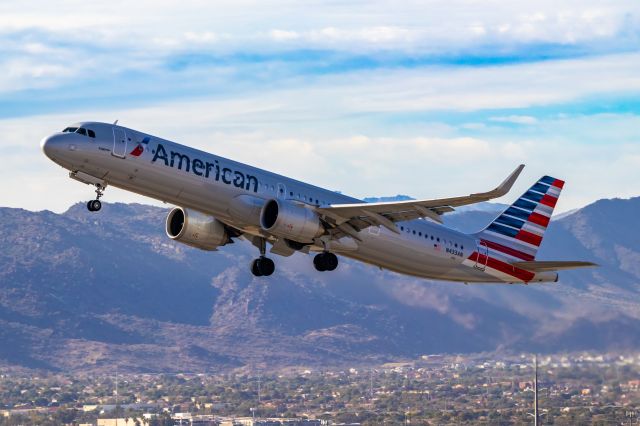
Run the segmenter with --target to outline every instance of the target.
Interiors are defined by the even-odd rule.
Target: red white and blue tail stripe
[[[486,272],[506,280],[513,278],[517,281],[527,282],[532,280],[535,274],[531,272],[514,268],[510,263],[522,261],[533,261],[541,243],[561,191],[565,182],[545,175],[524,194],[483,230],[474,236],[479,239],[479,247],[465,263],[482,264]]]

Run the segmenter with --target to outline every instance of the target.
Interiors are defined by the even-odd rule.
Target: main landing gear
[[[322,253],[315,255],[313,262],[316,269],[321,272],[326,271],[332,271],[336,269],[338,265],[338,259],[336,255],[330,252],[322,252]]]
[[[271,259],[266,257],[266,241],[264,238],[260,238],[259,246],[260,252],[260,256],[258,259],[254,259],[251,264],[251,271],[253,275],[257,277],[262,276],[268,276],[272,275],[275,270],[275,264]]]
[[[101,208],[101,203],[100,199],[103,195],[103,193],[105,189],[105,187],[99,184],[96,184],[96,198],[95,200],[91,200],[87,202],[87,209],[91,212],[96,212],[100,210]]]

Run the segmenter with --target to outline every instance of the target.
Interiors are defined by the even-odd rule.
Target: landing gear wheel
[[[100,210],[101,208],[101,203],[99,200],[103,195],[103,193],[106,187],[99,184],[98,185],[97,183],[95,193],[96,191],[96,199],[91,201],[87,202],[87,209],[92,212],[96,212]]]
[[[261,257],[252,261],[251,266],[251,271],[253,275],[258,277],[261,276],[269,276],[273,274],[275,270],[275,264],[271,259],[261,256]]]
[[[263,276],[269,276],[273,274],[275,270],[275,264],[270,258],[262,257],[258,259],[258,267],[261,272]]]
[[[332,253],[328,252],[324,252],[315,256],[313,261],[315,269],[321,272],[326,271],[332,271],[336,269],[338,265],[338,259],[336,255]]]
[[[251,266],[251,271],[253,275],[257,277],[262,276],[269,276],[273,274],[275,270],[275,266],[274,262],[270,259],[266,257],[266,238],[260,238],[253,241],[254,245],[259,248],[260,252],[260,257],[252,261]]]
[[[338,264],[338,259],[336,255],[332,253],[326,253],[325,256],[325,260],[326,270],[329,271],[333,271],[337,268]]]
[[[88,202],[87,205],[88,210],[92,212],[96,212],[100,210],[101,208],[101,202],[98,200],[92,200]]]
[[[253,275],[257,277],[262,276],[261,270],[260,270],[258,265],[259,261],[259,259],[254,259],[251,263],[251,271]]]
[[[324,261],[324,252],[320,254],[316,255],[313,260],[313,263],[316,270],[320,272],[326,271],[326,269]]]

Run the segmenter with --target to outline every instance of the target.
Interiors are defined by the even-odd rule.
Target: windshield
[[[81,127],[67,127],[61,132],[66,133],[76,133],[93,138],[97,137],[96,136],[95,132],[92,130],[87,128]]]

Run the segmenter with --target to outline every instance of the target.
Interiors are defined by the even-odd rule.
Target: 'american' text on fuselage
[[[159,143],[157,147],[153,152],[154,156],[151,163],[155,163],[158,159],[163,161],[164,165],[168,167],[176,167],[180,170],[184,170],[206,178],[212,177],[215,181],[222,181],[223,183],[248,190],[258,191],[259,183],[256,177],[236,170],[235,171],[227,167],[221,167],[217,159],[212,162],[201,160],[197,158],[192,159],[188,156],[179,152],[172,151],[168,154],[163,145]]]

